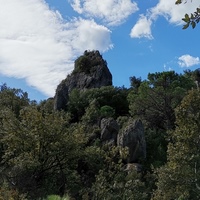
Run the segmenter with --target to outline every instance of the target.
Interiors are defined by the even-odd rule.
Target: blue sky
[[[0,83],[7,83],[8,86],[18,88],[28,92],[30,99],[39,101],[54,96],[56,87],[73,69],[73,63],[76,58],[83,54],[84,50],[99,50],[108,64],[108,66],[113,76],[113,85],[130,87],[129,77],[134,76],[146,79],[148,73],[159,72],[170,70],[174,70],[178,73],[182,73],[184,70],[189,69],[193,70],[200,67],[199,37],[200,29],[198,25],[195,29],[189,28],[186,30],[182,30],[182,18],[184,14],[194,12],[195,8],[199,6],[199,1],[190,1],[181,5],[175,5],[175,0],[136,0],[39,0],[0,0]]]

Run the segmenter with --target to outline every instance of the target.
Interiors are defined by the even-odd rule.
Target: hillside
[[[182,74],[178,74],[172,71],[149,73],[147,79],[142,81],[140,77],[130,76],[130,88],[112,86],[112,76],[106,62],[98,51],[87,51],[75,61],[73,72],[57,86],[56,96],[38,103],[29,100],[28,94],[20,89],[11,88],[4,83],[0,88],[0,139],[1,155],[0,170],[0,199],[32,200],[47,199],[51,195],[66,196],[70,199],[85,200],[118,200],[149,200],[190,199],[195,200],[200,199],[199,190],[200,186],[199,159],[200,152],[199,143],[200,117],[199,69],[192,71],[186,71]]]

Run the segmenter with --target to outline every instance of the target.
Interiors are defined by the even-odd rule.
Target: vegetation
[[[177,124],[176,129],[171,132],[170,135],[172,142],[168,146],[168,160],[166,164],[157,170],[158,176],[157,189],[154,195],[154,199],[161,199],[165,200],[170,199],[187,199],[196,200],[200,198],[199,191],[200,190],[199,183],[199,163],[200,159],[199,155],[200,151],[199,146],[199,135],[200,125],[199,120],[200,108],[199,110],[200,95],[199,91],[195,90],[191,90],[184,98],[181,103],[176,109],[176,122]]]
[[[194,13],[188,14],[186,13],[183,19],[182,19],[185,23],[183,27],[183,29],[186,29],[190,26],[192,26],[192,28],[195,28],[197,24],[198,22],[199,24],[200,18],[200,7],[196,8],[196,11],[192,12]],[[176,0],[175,4],[181,4],[184,3],[182,2],[187,3],[187,0],[184,1],[180,0]]]
[[[100,200],[104,199],[109,200],[158,200],[162,199],[183,200],[194,200],[199,199],[200,181],[199,167],[200,163],[200,150],[199,146],[200,118],[199,70],[186,71],[182,74],[178,74],[173,71],[153,73],[149,73],[146,80],[134,77],[130,77],[131,88],[109,86],[100,88],[89,89],[82,91],[75,89],[70,93],[67,110],[63,111],[53,111],[53,98],[37,103],[28,99],[28,94],[20,89],[9,88],[5,83],[0,88],[0,200],[47,200],[54,199]],[[126,170],[127,164],[128,149],[106,143],[101,141],[101,131],[100,124],[101,118],[114,118],[121,128],[132,119],[141,119],[144,125],[146,138],[147,152],[146,159],[139,161],[142,166],[142,170]]]
[[[101,59],[102,58],[99,52],[100,51],[88,51],[86,50],[83,55],[76,59],[75,64],[75,69],[73,70],[73,74],[84,72],[84,73],[89,74],[91,72],[92,72],[94,66],[97,66],[103,64],[107,65],[106,61]],[[101,57],[98,57],[99,56]]]

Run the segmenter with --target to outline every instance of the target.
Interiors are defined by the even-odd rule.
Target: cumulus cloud
[[[152,39],[147,33],[146,35],[147,29],[148,29],[148,32],[151,33],[151,26],[156,20],[159,16],[163,16],[168,22],[176,25],[180,25],[183,23],[182,19],[186,12],[187,13],[193,13],[199,5],[199,1],[189,1],[186,3],[181,4],[179,5],[175,5],[175,0],[159,0],[158,4],[154,7],[151,8],[147,10],[146,14],[141,17],[136,24],[132,28],[130,36],[133,38],[138,38],[138,35],[144,37],[149,38],[147,39]],[[147,26],[148,28],[144,29],[143,32],[141,29],[139,33],[138,32],[138,25],[139,27],[143,27]]]
[[[135,2],[131,2],[131,0],[69,0],[70,3],[74,10],[80,14],[83,14],[84,16],[97,18],[103,20],[103,22],[110,26],[115,26],[120,24],[124,22],[127,18],[130,15],[138,10],[137,4]]]
[[[110,35],[111,31],[107,28],[101,25],[96,24],[93,20],[86,20],[79,18],[78,20],[76,19],[72,21],[66,25],[67,30],[65,36],[68,36],[69,36],[70,40],[70,44],[74,49],[82,52],[86,49],[93,50],[93,49],[97,49],[101,51],[106,51],[112,48],[113,46],[110,41]]]
[[[194,57],[188,54],[186,54],[181,56],[177,59],[179,60],[178,63],[180,67],[189,67],[200,64],[200,60],[199,57]]]
[[[75,18],[72,20],[67,22],[63,20],[59,12],[51,10],[43,0],[0,0],[1,5],[0,10],[0,73],[9,77],[22,78],[26,80],[28,84],[34,87],[43,93],[48,96],[54,96],[56,85],[72,71],[74,59],[78,57],[86,49],[92,50],[97,49],[103,52],[109,50],[112,46],[110,37],[111,31],[106,27],[98,25],[92,20],[84,20],[80,18]]]
[[[187,3],[183,3],[179,5],[175,5],[175,1],[173,0],[167,0],[169,1],[164,0],[160,0],[158,4],[153,8],[150,10],[151,14],[151,17],[157,18],[155,17],[159,16],[163,16],[171,23],[179,25],[183,23],[182,19],[186,12],[187,13],[192,13],[197,10],[195,9],[200,6],[198,1],[188,1]]]
[[[153,37],[151,33],[151,27],[152,21],[148,19],[147,18],[146,16],[142,15],[141,15],[139,20],[138,21],[132,29],[130,35],[133,38],[139,38],[144,37],[149,39],[153,39]]]

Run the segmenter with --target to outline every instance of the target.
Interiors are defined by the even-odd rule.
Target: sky
[[[175,5],[175,0],[69,0],[0,0],[0,84],[6,83],[10,88],[19,88],[28,93],[31,100],[41,101],[54,96],[57,85],[71,73],[74,67],[74,62],[86,50],[99,50],[105,60],[107,61],[108,67],[113,77],[113,85],[119,87],[123,86],[129,88],[130,84],[129,77],[134,76],[143,80],[147,79],[148,73],[160,72],[172,70],[178,73],[183,73],[184,70],[194,70],[200,67],[200,58],[199,43],[200,25],[193,29],[190,27],[185,30],[182,29],[183,23],[182,19],[186,13],[193,13],[200,5],[200,1],[195,0],[179,5]]]

